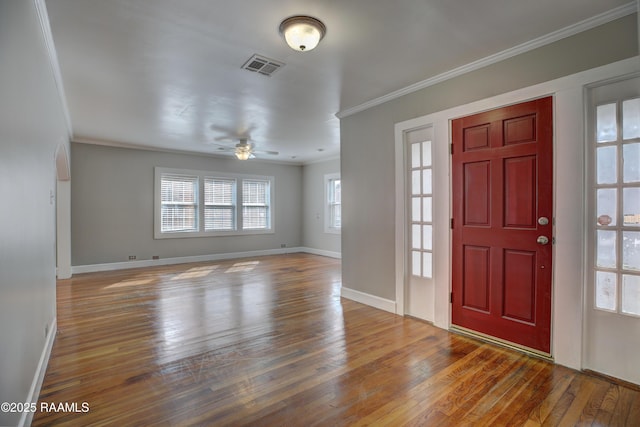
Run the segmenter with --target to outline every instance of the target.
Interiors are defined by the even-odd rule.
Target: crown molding
[[[638,8],[637,2],[634,1],[551,33],[497,53],[421,81],[385,95],[338,112],[336,116],[340,119],[344,118],[420,90],[499,62],[585,31],[637,12]]]
[[[340,154],[335,154],[337,155],[333,155],[326,157],[318,158],[311,160],[310,160],[303,162],[303,166],[316,164],[323,163],[336,160],[340,160]]]
[[[47,11],[45,0],[34,0],[34,3],[45,47],[51,68],[54,80],[61,104],[62,110],[66,124],[67,130],[69,136],[73,135],[72,124],[67,102],[57,54],[54,43]]]
[[[176,149],[144,145],[107,140],[88,137],[79,137],[75,136],[71,138],[71,143],[101,146],[126,149],[147,151],[174,154],[197,156],[203,156],[234,161],[238,161],[235,156],[219,154],[214,152],[206,152],[194,150]],[[260,158],[256,158],[249,160],[245,160],[254,163],[265,163],[292,166],[303,166],[303,162],[294,162],[283,160]]]

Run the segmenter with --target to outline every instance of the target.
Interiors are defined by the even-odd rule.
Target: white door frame
[[[71,213],[70,162],[68,150],[67,151],[68,142],[63,141],[58,144],[55,154],[56,176],[56,255],[57,279],[66,279],[71,277]]]
[[[449,222],[451,207],[450,158],[449,154],[450,134],[450,120],[494,108],[518,103],[548,95],[554,95],[554,121],[556,125],[554,141],[554,216],[556,221],[553,283],[563,286],[553,286],[552,303],[552,354],[557,363],[576,369],[582,369],[582,332],[583,320],[584,256],[586,234],[584,220],[585,205],[583,197],[585,187],[584,176],[584,162],[575,160],[584,158],[584,85],[640,70],[640,57],[635,57],[548,82],[401,122],[395,125],[395,234],[395,268],[396,314],[404,315],[404,289],[406,274],[406,231],[405,192],[404,131],[431,124],[434,129],[434,196],[438,193],[438,201],[434,203],[434,277],[435,289],[434,308],[434,325],[448,330],[451,323],[449,297],[451,282],[451,250]]]

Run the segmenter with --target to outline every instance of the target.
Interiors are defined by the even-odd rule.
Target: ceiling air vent
[[[267,76],[270,76],[279,69],[285,65],[284,63],[262,56],[255,54],[240,68]]]

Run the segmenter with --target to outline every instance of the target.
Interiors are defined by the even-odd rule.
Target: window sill
[[[331,234],[340,235],[341,233],[341,229],[339,228],[325,228],[324,233],[327,234]]]
[[[266,230],[247,230],[239,231],[219,232],[221,231],[213,232],[166,232],[164,233],[154,232],[154,239],[158,240],[163,239],[198,238],[205,237],[216,237],[239,236],[249,236],[269,234],[275,234],[275,229],[270,229]]]

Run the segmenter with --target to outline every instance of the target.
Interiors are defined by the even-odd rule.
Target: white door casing
[[[562,78],[398,123],[395,125],[396,219],[395,265],[396,313],[405,314],[405,283],[408,263],[406,259],[407,246],[406,201],[405,132],[426,126],[433,127],[434,199],[434,240],[433,299],[423,303],[433,305],[433,325],[446,329],[450,328],[450,311],[449,296],[451,281],[451,254],[449,221],[451,209],[450,190],[450,120],[467,115],[554,94],[555,135],[554,156],[554,180],[555,184],[554,215],[556,222],[556,238],[553,279],[552,338],[553,357],[556,363],[576,369],[582,369],[582,351],[583,307],[586,235],[584,218],[585,208],[584,196],[585,178],[584,162],[575,160],[584,158],[584,87],[591,83],[635,72],[640,71],[640,57],[635,57]]]

